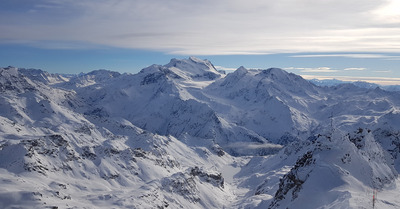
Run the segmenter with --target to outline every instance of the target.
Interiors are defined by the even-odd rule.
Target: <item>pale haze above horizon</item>
[[[79,1],[67,0],[2,0],[0,4],[0,67],[11,66],[29,68],[39,68],[50,72],[67,73],[77,73],[100,69],[134,73],[152,64],[167,64],[171,58],[184,58],[192,56],[210,60],[217,68],[231,70],[243,66],[247,68],[262,68],[278,67],[307,78],[332,79],[355,81],[359,80],[389,85],[396,84],[400,85],[400,1],[392,0],[326,0],[322,1],[294,0],[269,1],[257,0],[244,1],[236,0],[211,0],[197,1],[189,0],[153,1],[137,0],[83,0]]]

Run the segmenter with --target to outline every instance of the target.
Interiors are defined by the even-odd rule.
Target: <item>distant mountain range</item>
[[[152,65],[135,74],[130,74],[101,70],[75,75],[52,74],[41,70],[8,67],[0,69],[0,188],[0,208],[212,208],[372,208],[372,195],[376,191],[380,194],[375,202],[376,208],[400,208],[398,177],[400,166],[400,92],[363,82],[343,83],[336,81],[308,81],[299,76],[277,68],[254,70],[241,67],[232,73],[226,74],[216,70],[211,62],[191,57],[183,60],[173,59],[167,65]]]
[[[362,88],[366,88],[370,89],[379,87],[380,88],[389,91],[400,91],[400,85],[378,85],[378,84],[361,81],[349,82],[344,81],[335,79],[325,79],[323,80],[315,79],[308,80],[316,85],[321,86],[327,86],[331,87],[332,86],[336,86],[341,84],[350,83]]]

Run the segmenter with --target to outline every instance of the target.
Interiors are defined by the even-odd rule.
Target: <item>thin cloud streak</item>
[[[233,72],[237,69],[236,68],[232,68],[220,66],[214,66],[217,70],[221,70],[226,72],[227,73]]]
[[[338,72],[338,70],[334,70],[328,67],[324,67],[310,68],[293,67],[289,67],[291,68],[282,68],[285,70],[300,70],[300,72],[315,73],[331,73]]]
[[[377,70],[372,72],[379,73],[390,73],[393,71],[387,70]]]
[[[367,69],[365,68],[346,68],[342,70],[346,71],[363,71]]]
[[[267,54],[276,53],[327,52],[400,52],[400,28],[395,26],[400,24],[400,20],[396,19],[397,11],[389,9],[388,5],[393,4],[394,0],[331,0],[318,2],[305,0],[292,1],[288,0],[274,1],[254,0],[250,2],[235,0],[206,0],[201,2],[192,0],[151,1],[143,0],[132,1],[128,0],[83,0],[79,1],[67,0],[40,0],[34,1],[23,0],[10,2],[0,2],[0,43],[14,42],[27,43],[38,46],[47,41],[65,43],[86,43],[88,47],[98,45],[113,47],[156,50],[172,54],[191,55]],[[51,44],[55,48],[60,46],[56,44]]]
[[[306,55],[294,55],[290,57],[305,58],[312,58],[331,57],[336,57],[353,58],[366,59],[364,58],[371,59],[400,59],[400,56],[393,56],[381,54],[310,54]]]

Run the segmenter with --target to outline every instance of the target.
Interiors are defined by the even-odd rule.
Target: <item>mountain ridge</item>
[[[375,189],[386,195],[376,203],[379,207],[396,208],[400,205],[396,197],[400,193],[389,188],[397,188],[400,159],[400,131],[397,125],[400,120],[400,100],[397,93],[383,90],[379,88],[371,89],[361,88],[351,84],[320,88],[297,75],[275,68],[257,70],[240,67],[234,72],[226,75],[219,73],[209,61],[191,57],[183,60],[173,59],[167,65],[153,65],[136,74],[121,74],[116,72],[101,70],[73,76],[62,76],[39,70],[0,68],[0,183],[4,190],[0,192],[0,208],[31,207],[39,208],[47,207],[148,208],[241,208],[292,208],[335,207],[342,208],[367,207],[371,206],[369,192]],[[309,201],[315,189],[325,198]],[[336,179],[333,183],[324,182],[325,178]]]

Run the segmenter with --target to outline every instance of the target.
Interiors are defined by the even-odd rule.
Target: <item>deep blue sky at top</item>
[[[319,1],[297,0],[266,1],[262,0],[211,0],[197,1],[191,0],[151,1],[139,0],[135,1],[123,0],[2,0],[0,4],[0,67],[11,66],[30,68],[39,68],[50,72],[67,73],[77,73],[100,69],[134,73],[152,64],[167,64],[171,58],[185,58],[193,56],[209,60],[220,69],[233,69],[243,66],[250,68],[260,68],[279,67],[308,78],[336,78],[344,80],[363,80],[379,82],[388,81],[400,84],[400,2],[393,0],[333,0]]]

